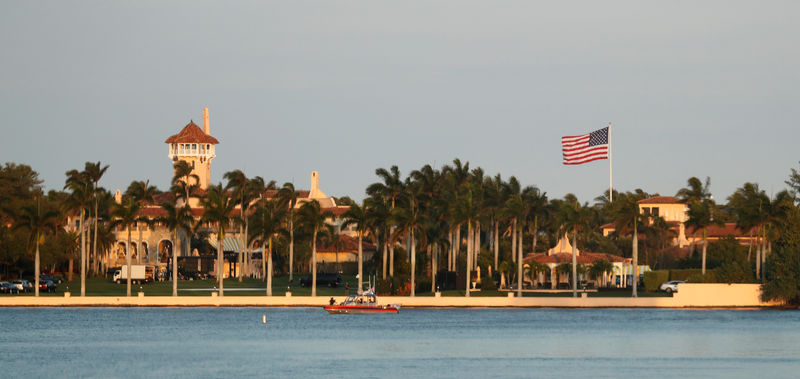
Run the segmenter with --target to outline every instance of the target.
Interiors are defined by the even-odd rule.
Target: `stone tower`
[[[204,189],[208,188],[210,181],[210,169],[211,161],[216,157],[215,152],[215,145],[220,142],[210,135],[208,108],[204,108],[203,117],[203,127],[202,131],[192,120],[177,134],[173,135],[164,142],[169,144],[169,157],[172,161],[173,165],[179,161],[186,161],[192,168],[192,174],[196,175],[199,179],[198,183],[200,188]]]

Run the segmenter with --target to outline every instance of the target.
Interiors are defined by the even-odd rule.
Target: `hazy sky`
[[[66,171],[95,160],[111,166],[101,185],[113,190],[145,178],[165,190],[172,175],[165,140],[193,119],[201,126],[203,107],[210,107],[211,134],[220,140],[212,166],[212,182],[220,182],[225,171],[240,168],[248,175],[284,182],[294,180],[298,188],[309,188],[311,170],[319,170],[321,187],[328,195],[361,198],[377,167],[399,166],[404,175],[426,163],[439,166],[457,157],[492,174],[516,175],[524,185],[536,185],[554,198],[571,192],[588,202],[608,188],[608,160],[577,166],[562,166],[560,136],[590,132],[612,122],[614,188],[672,195],[692,176],[711,177],[714,197],[723,199],[748,180],[770,193],[778,192],[800,158],[800,95],[800,1],[752,1],[586,1],[291,1],[280,2],[2,1],[0,5],[0,160],[29,164],[41,174],[47,188],[62,188]]]

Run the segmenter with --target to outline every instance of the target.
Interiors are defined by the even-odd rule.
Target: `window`
[[[659,208],[657,207],[653,207],[651,213],[652,211],[652,216],[655,218],[659,217]]]
[[[647,207],[643,207],[642,209],[642,213],[646,216],[650,216],[651,212],[651,208]]]

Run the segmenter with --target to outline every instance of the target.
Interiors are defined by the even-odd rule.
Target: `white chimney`
[[[203,111],[203,126],[204,132],[206,135],[210,135],[209,116],[208,109],[206,106]]]

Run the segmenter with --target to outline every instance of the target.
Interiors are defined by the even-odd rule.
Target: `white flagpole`
[[[611,122],[609,122],[608,127],[608,148],[609,170],[609,199],[611,204],[613,202],[613,198],[612,175],[612,155],[611,132]]]

